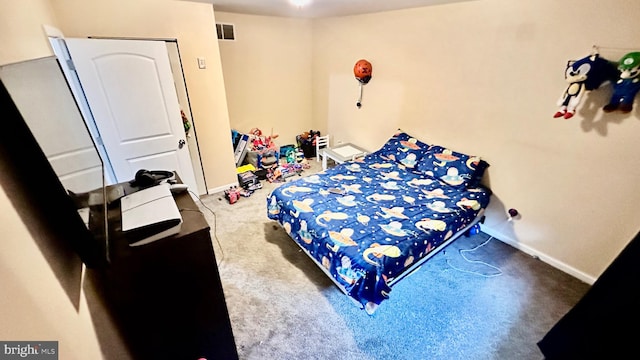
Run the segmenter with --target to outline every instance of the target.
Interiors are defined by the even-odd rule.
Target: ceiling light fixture
[[[297,7],[303,7],[310,4],[311,2],[311,0],[289,0],[289,3]]]

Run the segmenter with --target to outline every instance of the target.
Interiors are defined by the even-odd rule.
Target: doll
[[[569,119],[574,115],[584,93],[591,90],[597,89],[600,85],[606,81],[615,79],[618,75],[617,71],[614,65],[597,54],[594,54],[578,60],[568,62],[565,72],[565,80],[569,83],[558,102],[560,109],[554,114],[554,118],[564,117],[565,119]]]
[[[628,113],[632,110],[634,98],[640,89],[640,52],[633,52],[627,54],[621,58],[618,68],[620,71],[619,78],[615,84],[612,96],[608,104],[603,107],[603,111],[608,112],[616,111],[617,110],[623,113]]]

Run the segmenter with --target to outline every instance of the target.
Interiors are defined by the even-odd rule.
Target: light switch
[[[198,64],[198,68],[201,69],[206,69],[206,63],[205,58],[201,57],[199,57],[197,58]]]

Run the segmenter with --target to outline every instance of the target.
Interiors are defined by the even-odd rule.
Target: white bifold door
[[[197,185],[187,143],[166,45],[163,41],[142,40],[88,39],[64,38],[65,42],[91,112],[105,148],[117,182],[125,182],[133,179],[139,169],[176,171],[183,182],[196,193]]]

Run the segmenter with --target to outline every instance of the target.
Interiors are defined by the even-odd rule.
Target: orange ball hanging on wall
[[[361,108],[362,102],[362,91],[363,85],[367,84],[371,80],[372,74],[372,66],[370,62],[364,59],[359,59],[355,64],[353,70],[354,74],[356,78],[359,82],[360,90],[360,96],[356,104],[358,108]]]
[[[372,76],[372,66],[370,62],[364,59],[361,59],[356,62],[354,66],[354,74],[357,80],[366,85],[370,80]]]

